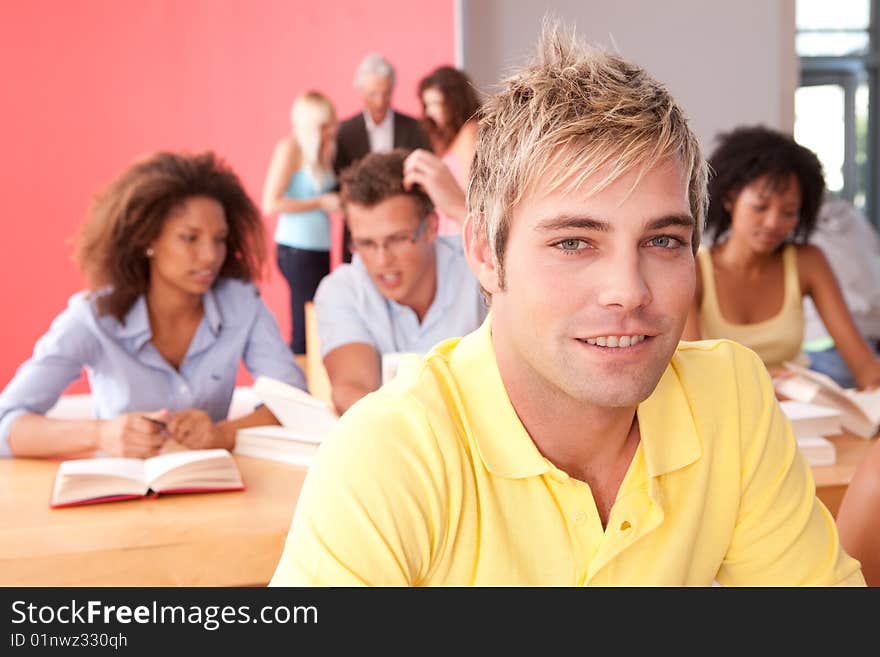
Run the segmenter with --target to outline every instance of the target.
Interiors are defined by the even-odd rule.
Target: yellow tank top
[[[784,285],[784,295],[782,307],[776,315],[766,320],[748,324],[735,324],[723,319],[718,301],[711,255],[708,249],[700,248],[698,252],[702,282],[702,299],[700,311],[701,334],[704,339],[728,339],[738,342],[755,351],[768,367],[779,367],[785,360],[807,365],[808,361],[801,349],[804,333],[804,317],[802,299],[797,270],[797,253],[795,245],[786,245],[783,251]]]

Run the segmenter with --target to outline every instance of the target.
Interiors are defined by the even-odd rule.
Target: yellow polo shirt
[[[352,406],[320,449],[300,495],[287,542],[271,585],[712,585],[864,585],[858,562],[842,551],[832,516],[815,496],[811,471],[797,448],[789,425],[779,408],[764,366],[752,352],[730,341],[682,342],[652,395],[638,407],[641,441],[622,483],[604,530],[588,485],[567,475],[540,454],[514,411],[498,372],[488,320],[473,334],[441,343],[416,365],[399,370],[396,380]]]

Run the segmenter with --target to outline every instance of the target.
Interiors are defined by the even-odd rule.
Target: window
[[[801,81],[795,97],[795,140],[816,152],[823,164],[828,191],[850,201],[880,227],[877,181],[879,108],[877,81],[878,50],[880,46],[877,23],[880,18],[880,0],[796,0],[796,47],[800,60]]]

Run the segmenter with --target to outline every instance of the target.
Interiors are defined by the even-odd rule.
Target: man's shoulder
[[[341,299],[357,299],[367,287],[373,285],[368,273],[361,267],[354,264],[344,263],[339,266],[321,280],[315,294],[315,303],[317,304],[323,301],[335,301]]]
[[[680,341],[674,355],[673,360],[701,366],[716,364],[721,364],[725,362],[743,361],[761,364],[760,359],[755,352],[739,343],[728,339],[706,339],[695,341]]]
[[[354,404],[343,416],[344,422],[340,421],[342,430],[360,434],[369,426],[368,432],[376,431],[384,435],[392,435],[409,440],[419,440],[428,438],[434,443],[439,435],[447,434],[440,428],[450,421],[455,410],[445,403],[443,373],[446,369],[448,345],[443,350],[444,342],[427,355],[407,354],[401,358],[394,378],[378,390],[367,395]],[[446,341],[452,343],[459,339]]]
[[[342,415],[322,446],[323,455],[318,456],[327,464],[360,463],[359,468],[372,468],[383,476],[412,469],[437,472],[448,466],[461,452],[457,434],[449,428],[455,426],[455,419],[442,401],[442,391],[423,358],[413,355],[413,361],[406,367],[401,367],[393,380],[359,400]]]
[[[680,381],[690,394],[697,396],[712,395],[722,387],[733,386],[740,387],[745,386],[752,390],[760,388],[764,379],[769,380],[769,374],[759,356],[752,350],[736,342],[725,339],[716,340],[682,341],[676,350],[670,364],[677,374]]]

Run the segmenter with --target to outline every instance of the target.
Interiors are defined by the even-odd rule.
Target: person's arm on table
[[[334,349],[325,356],[323,361],[331,386],[332,400],[338,414],[342,414],[357,401],[380,386],[380,362],[378,354],[372,344],[358,343],[349,343]]]
[[[380,356],[369,328],[357,302],[356,276],[352,275],[353,269],[335,272],[322,281],[315,294],[315,315],[322,358],[331,387],[331,395],[336,411],[340,415],[359,399],[378,388],[381,382],[381,369]]]
[[[816,246],[806,245],[799,248],[798,254],[799,270],[805,277],[804,292],[810,295],[835,345],[861,388],[874,388],[880,386],[880,361],[867,343],[854,322],[833,272],[823,253]]]
[[[111,420],[81,419],[54,419],[43,416],[58,400],[68,385],[79,377],[84,366],[98,358],[99,346],[93,335],[77,319],[75,311],[68,309],[56,317],[47,333],[36,343],[33,356],[21,366],[0,397],[0,455],[39,458],[55,457],[64,458],[87,456],[98,450],[117,456],[147,457],[157,454],[164,441],[160,428],[142,417],[148,415],[157,419],[164,419],[164,413],[128,413]]]

